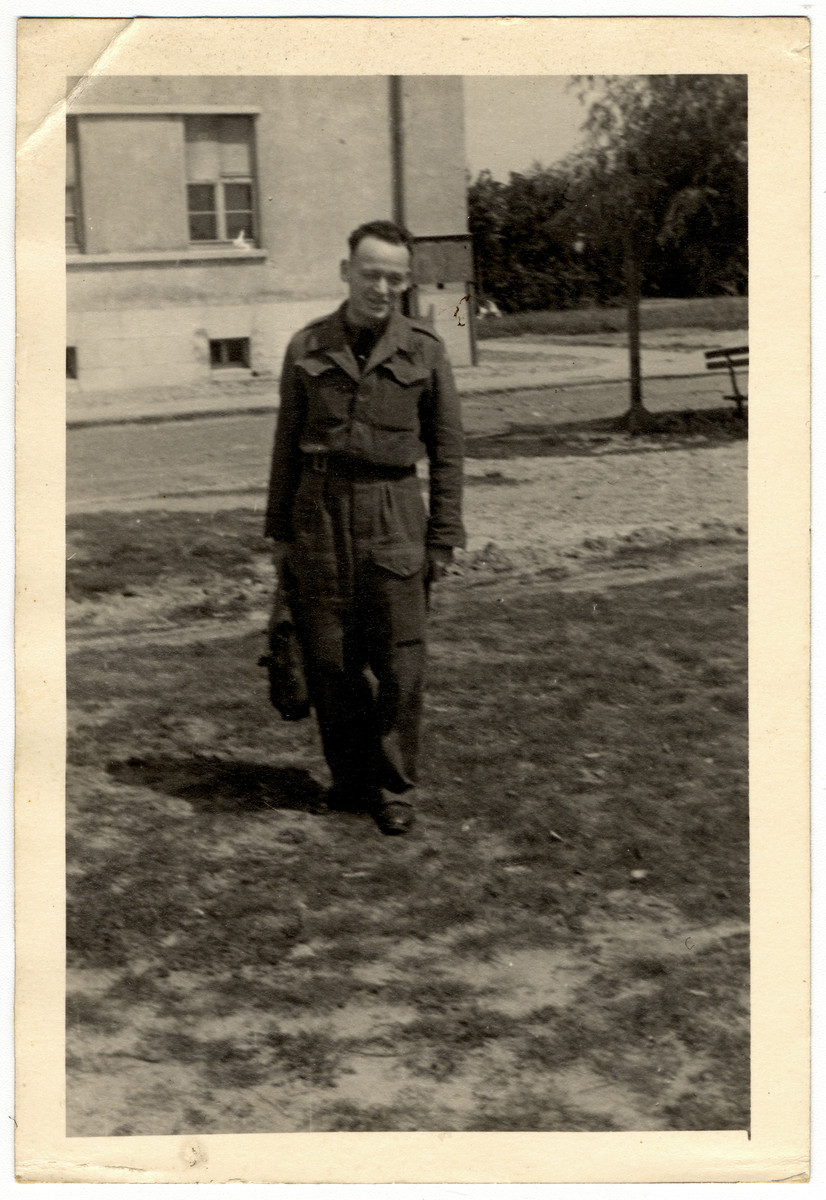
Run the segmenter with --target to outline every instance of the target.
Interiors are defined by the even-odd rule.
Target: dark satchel
[[[298,721],[309,716],[311,707],[305,674],[303,656],[290,608],[281,591],[276,593],[268,628],[269,654],[259,658],[259,665],[268,668],[270,700],[285,721]]]

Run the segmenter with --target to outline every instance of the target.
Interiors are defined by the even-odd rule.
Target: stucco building
[[[68,278],[67,375],[82,392],[197,383],[233,375],[278,373],[287,339],[300,325],[340,304],[345,292],[337,274],[349,231],[364,220],[389,218],[404,222],[417,238],[411,310],[433,320],[458,365],[472,357],[470,290],[474,270],[467,227],[461,80],[457,77],[199,77],[98,77],[73,87],[67,117],[66,241]]]

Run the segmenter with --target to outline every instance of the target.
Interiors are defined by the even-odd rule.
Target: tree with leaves
[[[494,297],[505,311],[572,307],[586,299],[602,299],[598,278],[576,247],[577,228],[568,193],[568,176],[564,170],[548,169],[536,165],[523,173],[511,173],[508,184],[497,181],[485,170],[468,189],[469,227],[473,234],[478,286],[482,294]]]
[[[494,297],[501,303],[504,299],[501,291],[506,269],[506,250],[503,237],[503,229],[507,214],[507,185],[493,178],[490,171],[484,170],[472,184],[468,174],[468,226],[473,239],[477,287],[480,295]]]
[[[648,423],[642,397],[639,339],[639,308],[645,272],[663,251],[684,251],[685,268],[700,271],[714,261],[725,260],[727,272],[744,288],[747,275],[746,241],[747,199],[747,97],[745,76],[721,75],[581,77],[579,86],[590,103],[585,126],[589,142],[581,154],[569,160],[570,192],[584,233],[597,246],[621,243],[626,287],[630,368],[629,428],[640,429]]]

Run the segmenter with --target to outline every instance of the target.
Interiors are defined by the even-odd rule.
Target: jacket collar
[[[373,348],[365,368],[365,374],[381,363],[388,360],[399,350],[409,356],[411,346],[410,327],[406,318],[397,311],[393,311],[386,327]]]
[[[322,352],[345,371],[352,378],[358,382],[361,375],[348,339],[344,319],[346,302],[325,320],[312,329],[312,340],[307,349]],[[399,350],[409,356],[411,349],[410,325],[402,314],[394,311],[381,335],[374,346],[365,368],[365,375],[390,358]]]

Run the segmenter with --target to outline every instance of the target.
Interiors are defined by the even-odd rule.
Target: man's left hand
[[[438,582],[444,577],[447,568],[453,557],[453,551],[451,547],[428,546],[426,550],[426,564],[425,581],[427,586]]]

